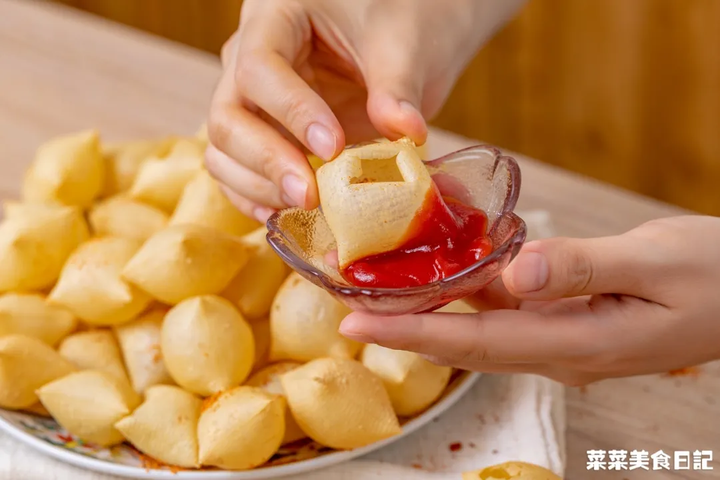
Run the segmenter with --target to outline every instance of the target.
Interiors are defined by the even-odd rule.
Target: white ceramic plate
[[[238,472],[215,470],[188,470],[172,471],[166,468],[150,466],[136,450],[125,444],[110,448],[105,448],[86,444],[69,434],[52,419],[19,412],[0,409],[0,429],[17,440],[51,457],[82,468],[124,477],[142,479],[215,480],[253,480],[275,478],[311,471],[348,461],[388,445],[417,430],[451,407],[470,389],[478,378],[480,374],[463,372],[452,381],[441,398],[425,412],[403,424],[403,431],[400,435],[357,449],[346,451],[321,450],[314,442],[292,450],[287,450],[274,458],[269,465],[253,470]]]

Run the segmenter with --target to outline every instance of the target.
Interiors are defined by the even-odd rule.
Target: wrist
[[[480,48],[496,34],[500,30],[511,21],[527,2],[527,0],[476,0],[471,2],[472,15],[468,17],[473,19],[473,34],[475,52]]]
[[[446,13],[450,12],[451,19],[445,29],[455,38],[453,55],[457,60],[461,71],[466,65],[493,36],[511,21],[527,2],[527,0],[459,0],[452,3],[443,3],[442,8]],[[435,13],[442,15],[439,11]]]

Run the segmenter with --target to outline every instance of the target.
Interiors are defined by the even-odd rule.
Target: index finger
[[[211,142],[215,148],[242,165],[274,183],[281,191],[287,205],[314,209],[318,201],[313,171],[308,162],[307,157],[278,131],[244,106],[237,95],[232,70],[228,69],[224,73],[214,94],[208,122],[208,131]],[[221,178],[227,185],[233,182]]]
[[[537,312],[509,310],[494,310],[475,314],[435,313],[410,315],[395,317],[379,317],[357,312],[351,314],[341,323],[340,331],[344,336],[367,343],[375,343],[389,348],[414,352],[429,356],[448,359],[454,364],[483,363],[550,363],[586,355],[591,347],[590,342],[597,342],[599,321],[592,312],[569,315],[548,315]]]
[[[295,69],[305,63],[313,48],[312,41],[313,30],[307,13],[304,8],[290,2],[266,1],[253,12],[253,17],[244,22],[240,31],[236,64],[236,80],[240,93],[276,120],[317,156],[325,160],[331,160],[341,151],[345,144],[344,134],[341,126],[332,110],[318,93],[314,91]]]

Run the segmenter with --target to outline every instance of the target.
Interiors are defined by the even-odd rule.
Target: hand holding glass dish
[[[513,211],[519,195],[520,171],[515,160],[488,146],[471,147],[428,162],[421,161],[414,146],[407,138],[391,143],[371,143],[347,149],[337,159],[317,169],[317,177],[321,207],[312,211],[290,208],[277,213],[268,220],[268,240],[277,253],[294,269],[307,279],[326,290],[354,310],[383,315],[397,315],[435,310],[450,302],[477,292],[498,277],[518,251],[525,239],[525,224]]]

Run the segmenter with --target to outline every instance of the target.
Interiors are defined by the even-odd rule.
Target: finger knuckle
[[[303,135],[311,117],[310,113],[307,106],[308,104],[304,96],[294,92],[287,95],[282,99],[281,106],[282,111],[281,114],[284,119],[284,123],[291,131],[297,135]]]
[[[287,28],[287,32],[296,36],[294,44],[299,45],[310,40],[312,36],[312,26],[308,18],[305,5],[301,2],[296,0],[276,0],[279,4],[279,8],[275,9],[276,13],[281,16]]]
[[[682,233],[686,229],[686,225],[676,217],[672,217],[668,218],[662,218],[649,220],[630,232],[635,235],[645,236],[649,238],[654,238],[658,237],[661,239],[671,233]]]
[[[223,68],[227,68],[230,62],[230,45],[226,42],[221,49],[220,57],[221,59],[221,64]]]
[[[210,175],[217,179],[218,165],[219,161],[218,157],[216,153],[208,149],[205,154],[204,159],[204,164],[206,169]]]
[[[238,53],[234,74],[234,78],[237,85],[242,91],[242,85],[246,83],[248,78],[256,78],[260,76],[260,70],[262,63],[262,53],[256,50],[244,49]]]
[[[481,345],[472,345],[474,346],[469,346],[457,352],[453,357],[456,364],[472,364],[495,363],[495,359],[491,357],[487,348]]]
[[[569,267],[566,274],[567,276],[566,280],[568,284],[574,292],[581,292],[586,290],[592,282],[595,274],[593,262],[584,250],[572,248],[565,249],[566,263]]]
[[[223,107],[212,107],[208,120],[208,138],[211,144],[218,148],[220,150],[226,150],[232,136],[232,128],[230,124],[228,116]]]
[[[454,367],[458,363],[449,358],[441,356],[436,356],[432,355],[430,356],[425,356],[426,360],[433,364],[437,366],[444,367]]]
[[[269,180],[277,182],[280,174],[281,174],[279,165],[278,156],[274,149],[268,145],[260,145],[256,154],[256,160],[258,163],[258,168],[260,175]]]
[[[453,357],[455,364],[471,364],[496,363],[499,359],[492,354],[488,346],[484,341],[486,334],[485,330],[486,324],[479,318],[471,323],[473,331],[468,333],[466,342],[459,348]]]
[[[232,52],[236,43],[237,33],[235,33],[224,43],[221,49],[221,62],[224,68],[228,66]]]
[[[485,357],[485,350],[478,351],[473,348],[465,348],[458,351],[453,354],[451,360],[456,364],[463,364],[480,363],[482,362],[481,358]]]

